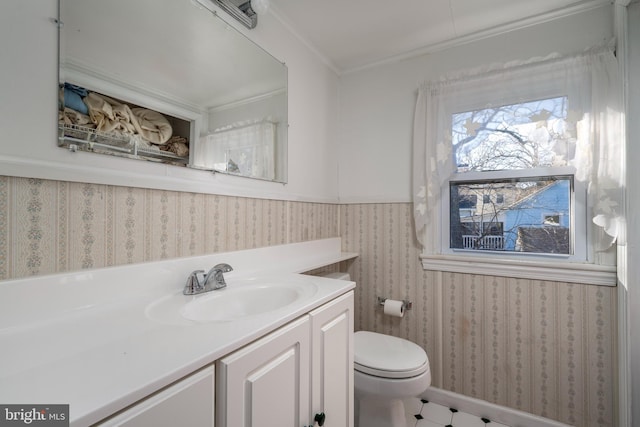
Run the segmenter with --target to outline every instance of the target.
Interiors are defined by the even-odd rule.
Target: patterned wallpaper
[[[0,176],[0,280],[4,279],[155,260],[341,236],[344,250],[361,253],[359,258],[344,265],[356,281],[356,328],[387,333],[410,339],[424,347],[430,358],[434,386],[579,426],[611,426],[615,424],[616,288],[477,275],[423,271],[418,256],[420,252],[414,238],[410,203],[340,205],[268,200]],[[384,316],[376,302],[376,296],[411,300],[414,308],[401,319]]]
[[[615,365],[616,351],[616,288],[609,287],[465,274],[424,271],[419,260],[420,251],[414,238],[410,204],[361,204],[341,206],[341,226],[344,250],[357,252],[361,255],[348,269],[358,285],[356,292],[356,328],[391,334],[412,340],[425,348],[429,356],[434,386],[578,426],[613,426],[617,386]],[[401,319],[383,315],[376,303],[376,296],[410,300],[414,307]]]
[[[339,236],[339,205],[268,200],[80,183],[0,176],[0,280],[52,273],[205,254],[209,253],[245,249]]]

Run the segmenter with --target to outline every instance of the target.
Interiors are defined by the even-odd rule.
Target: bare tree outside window
[[[506,179],[494,179],[450,182],[450,248],[458,249],[570,254],[570,206],[573,176],[553,176]],[[558,97],[453,114],[452,119],[452,140],[455,163],[459,174],[472,171],[483,172],[557,167],[566,165],[567,154],[572,141],[566,128],[567,97]]]
[[[454,150],[454,159],[459,172],[472,171],[487,171],[529,169],[537,167],[562,166],[567,164],[568,145],[570,138],[566,130],[567,97],[554,98],[452,114],[452,142]]]

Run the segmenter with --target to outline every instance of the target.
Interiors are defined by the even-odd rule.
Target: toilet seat
[[[426,352],[418,345],[402,338],[366,331],[357,331],[354,338],[354,368],[359,372],[379,377],[399,379],[415,377],[420,375],[429,369],[429,362]]]

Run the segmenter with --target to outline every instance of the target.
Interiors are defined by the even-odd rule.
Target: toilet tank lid
[[[413,342],[400,338],[388,335],[373,332],[363,331],[359,331],[355,333],[354,342],[354,362],[360,365],[378,370],[395,372],[415,370],[428,365],[428,358],[425,350]]]

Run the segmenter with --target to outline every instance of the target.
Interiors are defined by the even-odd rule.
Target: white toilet
[[[356,409],[356,426],[365,427],[406,427],[407,425],[403,399],[420,396],[431,384],[431,376],[428,358],[426,352],[418,345],[405,339],[373,332],[359,331],[355,333],[354,353],[354,381]]]
[[[355,333],[354,352],[354,375],[356,427],[406,427],[407,423],[403,399],[420,396],[431,385],[431,375],[428,357],[424,349],[412,342],[401,338],[373,332],[359,331]],[[325,276],[337,279],[350,280],[349,275],[345,273],[333,273]]]

